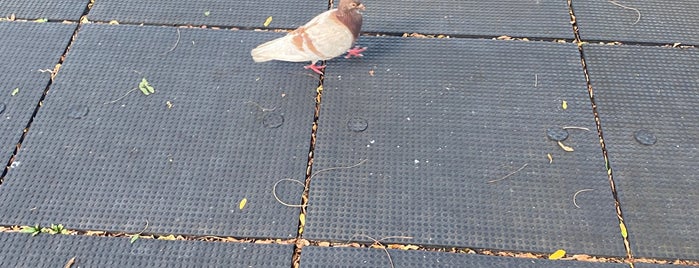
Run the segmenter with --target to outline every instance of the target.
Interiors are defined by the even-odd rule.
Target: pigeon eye
[[[357,6],[356,3],[351,3],[351,7],[356,7]]]

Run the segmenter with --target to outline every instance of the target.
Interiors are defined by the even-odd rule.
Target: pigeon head
[[[344,12],[347,12],[361,10],[365,10],[365,6],[362,4],[360,0],[341,0],[338,8]]]

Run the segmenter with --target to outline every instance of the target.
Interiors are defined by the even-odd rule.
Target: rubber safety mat
[[[305,70],[295,64],[254,64],[248,53],[252,47],[279,34],[200,29],[185,29],[87,24],[82,29],[32,126],[15,162],[0,190],[0,223],[7,225],[62,224],[70,229],[138,232],[147,222],[151,233],[233,236],[240,237],[296,238],[299,209],[286,207],[276,201],[271,190],[276,181],[286,178],[304,179],[305,175],[317,77],[308,77]],[[276,189],[278,197],[284,200],[299,200],[303,189],[297,185],[282,185]]]
[[[699,45],[699,17],[695,14],[699,7],[699,2],[692,0],[667,1],[661,0],[620,0],[612,1],[576,0],[572,2],[582,40],[604,40],[611,41],[671,44],[678,43],[693,45]]]
[[[4,162],[10,158],[42,95],[51,78],[51,72],[59,61],[71,37],[76,25],[46,23],[20,22],[0,22],[0,35],[3,40],[0,44],[0,81],[0,118],[4,121],[0,125],[0,153]]]
[[[231,27],[241,27],[266,28],[265,22],[271,17],[268,27],[273,28],[295,28],[304,24],[318,14],[328,10],[328,2],[313,0],[287,1],[238,1],[216,0],[194,1],[178,1],[164,0],[150,1],[128,0],[118,0],[116,1],[97,1],[87,17],[92,21],[110,21],[115,20],[121,23],[136,23],[176,25],[201,25]]]
[[[429,2],[429,8],[425,8],[426,2],[419,0],[387,1],[370,1],[362,1],[365,5],[363,32],[398,33],[410,33],[460,35],[483,36],[498,36],[505,35],[518,37],[572,39],[574,38],[567,5],[565,1],[518,1],[514,0],[500,1],[496,4],[488,1],[462,1],[440,0]]]
[[[0,263],[5,267],[25,267],[29,268],[40,267],[218,267],[290,267],[293,245],[270,245],[191,241],[169,241],[149,239],[140,239],[131,244],[129,238],[98,237],[82,236],[58,235],[53,236],[44,234],[33,237],[29,234],[7,233],[0,233]],[[72,265],[67,265],[72,259]]]
[[[492,267],[540,267],[553,268],[562,267],[601,268],[628,268],[628,265],[617,263],[600,263],[558,260],[532,259],[466,254],[460,254],[440,252],[411,251],[401,250],[388,250],[388,255],[384,250],[363,248],[339,248],[305,247],[302,252],[301,261],[301,267],[391,267],[391,261],[395,267],[481,267],[485,268]]]
[[[13,15],[17,18],[32,20],[37,19],[60,20],[68,20],[75,21],[79,20],[86,8],[90,0],[64,0],[58,1],[36,0],[4,0],[0,2],[0,17],[9,17]]]
[[[625,255],[611,194],[578,52],[575,45],[543,42],[372,37],[360,41],[369,48],[362,59],[331,61],[328,66],[320,116],[313,171],[319,173],[312,178],[305,239],[354,240],[370,242],[369,236],[379,240],[388,237],[405,236],[411,239],[385,239],[402,243],[455,247],[489,248],[539,252],[552,252],[563,247],[569,252],[618,256]]]
[[[609,156],[619,194],[633,252],[638,257],[699,259],[699,213],[699,177],[696,166],[699,155],[699,55],[698,51],[667,48],[624,46],[605,46],[591,45],[584,48],[592,85],[595,91]]]
[[[686,266],[688,265],[679,266],[667,264],[656,264],[640,263],[636,263],[635,266],[637,268],[674,268],[678,267],[687,268],[699,268],[699,266]]]

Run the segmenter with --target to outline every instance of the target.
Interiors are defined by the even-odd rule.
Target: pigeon
[[[250,51],[254,62],[263,62],[273,60],[296,62],[311,61],[310,65],[304,66],[305,69],[310,69],[319,74],[323,74],[324,65],[316,65],[317,61],[331,59],[341,55],[347,51],[345,58],[362,57],[361,53],[368,48],[352,47],[359,36],[362,23],[362,15],[359,11],[364,11],[365,7],[360,0],[340,0],[338,8],[329,10],[320,14],[304,25],[282,37],[262,44]]]

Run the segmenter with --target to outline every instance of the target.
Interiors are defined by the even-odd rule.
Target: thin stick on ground
[[[74,263],[75,263],[76,257],[72,257],[72,258],[68,260],[66,264],[65,263],[64,268],[71,268]]]
[[[414,237],[400,236],[391,236],[382,238],[378,240],[370,236],[362,234],[361,236],[363,236],[367,238],[372,240],[375,243],[382,247],[388,258],[391,268],[395,268],[392,258],[390,254],[387,249],[387,247],[383,245],[380,241],[387,239],[411,239]]]
[[[176,29],[177,34],[177,38],[175,43],[172,48],[164,53],[164,55],[175,50],[177,47],[179,43],[181,38],[181,34],[179,28]]]
[[[137,89],[139,88],[135,87],[125,93],[125,94],[118,98],[114,100],[103,103],[103,105],[116,103],[117,102],[123,99]]]
[[[297,180],[286,178],[284,179],[278,180],[273,186],[273,195],[276,200],[281,204],[288,207],[300,208],[304,206],[304,205],[299,204],[299,205],[285,203],[279,198],[278,197],[276,193],[276,188],[279,183],[283,181],[288,181],[295,182],[299,184],[303,187],[305,188],[305,184]]]
[[[576,199],[578,194],[581,194],[579,193],[595,190],[593,189],[584,189],[580,190],[574,193],[573,198],[573,203],[577,208],[581,208],[577,203]]]
[[[358,163],[351,166],[333,167],[320,170],[314,173],[309,177],[312,178],[318,174],[324,172],[341,169],[348,169],[356,167],[361,165],[365,163],[369,159],[363,159]]]
[[[640,21],[641,17],[641,12],[636,8],[625,6],[616,2],[617,1],[611,0],[609,2],[614,5],[627,9],[635,11],[637,14],[637,18],[635,22],[631,24],[635,25]]]
[[[587,131],[591,131],[587,128],[583,127],[569,126],[565,126],[567,127],[562,127],[562,129],[575,129]]]
[[[518,169],[508,174],[501,178],[493,180],[488,181],[487,183],[492,183],[504,180],[513,175],[524,169],[527,165],[528,167],[528,163],[526,163]]]

